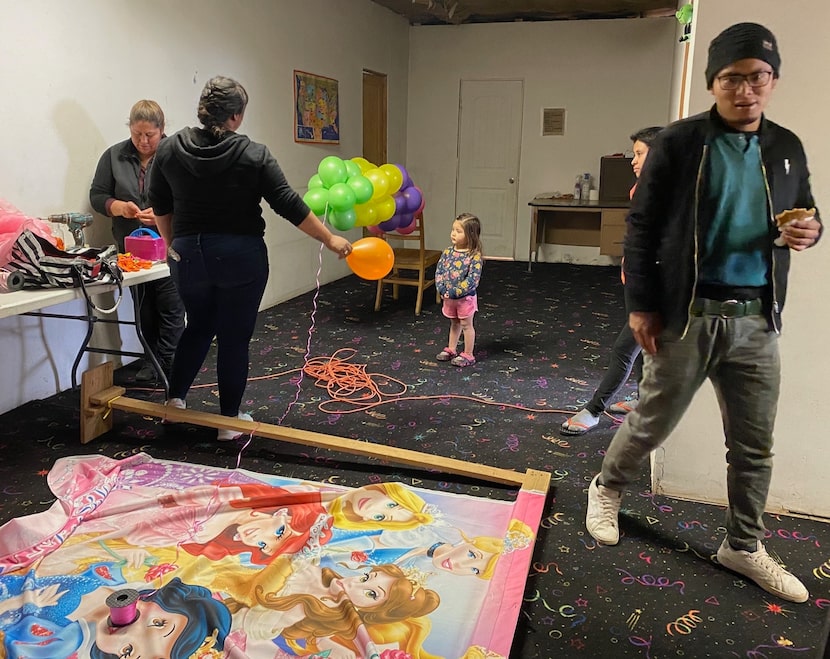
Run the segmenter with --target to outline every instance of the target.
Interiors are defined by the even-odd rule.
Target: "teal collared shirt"
[[[709,206],[712,210],[711,220],[701,239],[699,283],[736,287],[759,287],[767,285],[769,278],[769,249],[768,204],[758,137],[753,133],[728,132],[720,135],[710,144],[709,175]]]

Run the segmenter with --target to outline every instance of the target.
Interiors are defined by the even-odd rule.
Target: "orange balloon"
[[[352,252],[345,259],[355,275],[367,280],[379,280],[386,276],[391,270],[394,264],[394,253],[388,242],[378,237],[366,237],[352,243]]]

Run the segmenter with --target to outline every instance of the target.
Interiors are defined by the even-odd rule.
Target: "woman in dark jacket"
[[[156,230],[156,219],[148,197],[148,181],[156,151],[164,136],[165,119],[160,105],[153,100],[139,100],[131,109],[129,119],[130,138],[107,149],[100,158],[90,190],[90,203],[97,212],[112,218],[112,233],[120,252],[125,252],[125,237],[137,228],[145,227]],[[169,377],[174,353],[184,327],[184,307],[171,277],[132,287],[131,293],[140,297],[140,329],[165,374]],[[150,381],[156,378],[155,368],[146,362],[135,375],[137,381]]]
[[[169,263],[187,311],[188,323],[174,359],[168,404],[183,409],[186,395],[207,354],[214,336],[218,343],[217,372],[221,414],[251,421],[251,416],[239,411],[247,380],[249,364],[249,344],[269,274],[267,248],[263,238],[265,226],[260,204],[263,197],[273,210],[343,259],[353,249],[344,237],[333,235],[292,189],[268,148],[235,131],[241,126],[249,95],[237,81],[221,76],[209,80],[202,91],[197,113],[203,128],[185,128],[169,138],[159,148],[150,189],[150,200],[157,213],[158,226],[169,248]],[[238,431],[218,430],[218,440],[232,440],[242,435]]]

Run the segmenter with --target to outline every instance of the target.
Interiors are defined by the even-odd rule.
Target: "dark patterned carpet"
[[[783,602],[717,565],[712,558],[722,537],[723,509],[651,495],[647,470],[623,501],[622,542],[616,547],[597,546],[584,529],[586,486],[597,470],[613,431],[613,419],[603,418],[598,429],[582,437],[562,437],[556,432],[566,413],[588,400],[604,369],[610,347],[624,319],[617,268],[539,263],[529,275],[526,263],[487,262],[482,280],[477,328],[476,366],[461,369],[433,359],[446,343],[448,323],[429,294],[421,317],[414,317],[414,289],[404,289],[398,302],[387,295],[381,312],[373,312],[375,285],[350,276],[263,312],[251,349],[251,379],[243,408],[258,420],[524,471],[527,467],[550,471],[554,481],[541,527],[511,657],[524,659],[562,657],[673,657],[820,658],[827,644],[830,603],[830,525],[791,517],[767,516],[767,548],[808,584],[810,601],[799,605]],[[238,446],[215,443],[213,429],[161,425],[155,420],[116,412],[114,431],[84,447],[78,443],[78,392],[66,392],[42,401],[34,401],[0,417],[0,521],[43,510],[53,502],[44,477],[57,457],[98,452],[118,458],[142,450],[156,457],[227,467],[237,466]],[[240,460],[247,470],[355,485],[382,479],[491,497],[510,498],[514,493],[496,486],[255,438]],[[370,372],[381,391],[378,405],[362,410],[351,403],[336,401],[308,375],[299,378],[309,345],[311,358],[335,356]],[[213,361],[208,362],[188,401],[191,408],[217,411]],[[124,367],[115,375],[133,396],[161,400],[163,394],[134,387],[134,367]],[[710,437],[711,450],[722,450],[722,437]]]

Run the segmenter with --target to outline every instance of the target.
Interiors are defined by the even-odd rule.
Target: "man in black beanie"
[[[639,406],[626,417],[607,450],[600,473],[589,483],[586,525],[591,535],[602,544],[619,542],[618,516],[624,489],[637,478],[647,457],[670,435],[705,379],[712,381],[720,406],[726,443],[728,505],[725,524],[726,536],[716,555],[720,564],[750,579],[766,591],[793,602],[806,602],[810,594],[802,583],[768,555],[762,543],[765,531],[762,519],[772,474],[773,432],[780,387],[779,337],[791,254],[813,246],[820,237],[822,227],[810,187],[807,162],[800,140],[790,131],[766,119],[764,113],[779,78],[781,61],[776,38],[766,27],[745,22],[726,29],[711,41],[705,82],[716,100],[710,111],[676,122],[662,131],[653,142],[632,201],[625,241],[625,293],[630,327],[645,356]],[[780,227],[775,217],[792,209],[804,209],[797,220]]]

